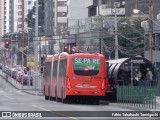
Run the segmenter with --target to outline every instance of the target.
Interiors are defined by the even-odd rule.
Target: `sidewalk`
[[[24,86],[20,83],[18,82],[14,79],[10,77],[9,76],[8,81],[13,87],[14,87],[19,90],[23,90],[21,91],[34,95],[42,95],[42,90],[41,89],[37,89],[37,88],[33,83],[33,86]],[[0,71],[0,72],[0,76],[1,76],[7,81],[6,77],[5,79],[5,74],[1,72],[3,71]]]

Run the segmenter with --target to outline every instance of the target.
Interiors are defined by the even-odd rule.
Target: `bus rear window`
[[[73,58],[73,65],[74,73],[78,75],[87,76],[97,75],[99,71],[100,65],[100,58]]]

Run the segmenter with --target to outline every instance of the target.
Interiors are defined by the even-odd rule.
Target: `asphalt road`
[[[103,104],[97,105],[77,104],[64,104],[60,102],[50,101],[48,101],[44,100],[44,96],[39,96],[28,94],[22,91],[15,88],[11,85],[5,80],[1,77],[0,78],[0,117],[1,120],[3,115],[3,119],[14,119],[6,116],[11,116],[15,119],[26,119],[26,117],[36,117],[33,119],[52,119],[54,118],[59,119],[63,119],[78,120],[83,118],[84,119],[110,119],[108,120],[117,119],[129,119],[127,120],[136,119],[140,119],[144,120],[151,119],[160,119],[156,117],[155,118],[143,117],[142,118],[138,117],[127,117],[121,116],[123,111],[124,112],[131,112],[134,110],[122,108],[117,106],[113,106],[112,104],[105,105]],[[110,111],[111,112],[106,112],[106,111]],[[73,111],[78,111],[76,112]],[[120,113],[118,114],[115,113]]]

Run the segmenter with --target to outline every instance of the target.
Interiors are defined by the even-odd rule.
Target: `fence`
[[[141,108],[157,109],[156,108],[156,85],[152,85],[148,84],[150,85],[134,86],[117,86],[117,101],[118,103],[127,105],[136,107]]]

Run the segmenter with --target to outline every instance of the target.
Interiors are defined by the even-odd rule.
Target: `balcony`
[[[58,12],[67,12],[67,6],[60,6],[62,7],[58,7]]]
[[[59,22],[57,23],[67,23],[67,17],[58,17],[57,21]]]
[[[114,15],[115,10],[111,8],[106,8],[106,6],[104,4],[102,7],[101,5],[100,14],[103,15]],[[125,8],[118,8],[116,12],[117,15],[125,15]]]

